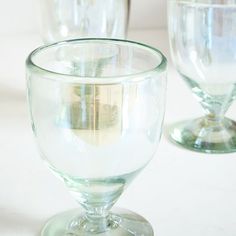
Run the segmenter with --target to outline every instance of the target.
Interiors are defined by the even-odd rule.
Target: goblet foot
[[[172,126],[169,133],[171,140],[185,148],[200,152],[211,153],[223,153],[236,152],[236,122],[226,118],[223,119],[219,122],[209,120],[209,117],[202,117],[204,118],[199,118],[191,121],[187,121],[178,123]]]
[[[106,220],[105,224],[101,225],[102,231],[97,229],[99,229],[99,225],[94,225],[93,231],[89,225],[92,224],[86,217],[83,211],[76,209],[59,214],[50,219],[45,226],[41,232],[41,236],[84,236],[84,235],[88,236],[92,235],[105,236],[154,236],[153,230],[149,222],[145,220],[142,216],[136,214],[130,211],[121,209],[116,209],[110,213]]]

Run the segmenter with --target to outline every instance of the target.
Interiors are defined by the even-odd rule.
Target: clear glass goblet
[[[177,143],[187,148],[202,152],[213,153],[223,153],[236,151],[236,123],[230,119],[223,117],[235,98],[236,94],[236,0],[169,0],[169,34],[172,56],[175,66],[177,70],[202,106],[205,112],[205,116],[188,122],[182,122],[174,126],[170,133],[171,139]]]
[[[39,48],[32,52],[27,60],[27,80],[29,103],[32,121],[32,126],[42,158],[55,175],[62,179],[70,192],[79,204],[84,208],[84,212],[78,209],[66,212],[52,218],[46,225],[42,232],[42,236],[52,236],[107,235],[125,236],[132,235],[153,235],[152,228],[144,218],[127,210],[119,210],[109,211],[129,184],[149,162],[155,153],[160,139],[165,107],[166,77],[166,59],[159,51],[146,45],[129,41],[104,39],[79,39],[57,43]]]
[[[67,39],[95,37],[110,38],[125,38],[129,19],[130,0],[56,0],[40,0],[41,20],[41,34],[45,43],[51,43]]]

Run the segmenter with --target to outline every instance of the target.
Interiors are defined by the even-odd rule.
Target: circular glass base
[[[100,232],[89,230],[86,227],[88,220],[86,223],[84,212],[77,209],[59,214],[50,219],[45,226],[41,232],[41,236],[85,236],[83,235],[90,236],[90,235],[105,236],[154,236],[153,230],[150,224],[141,216],[129,211],[121,209],[116,209],[111,213],[107,219],[106,224],[104,228],[103,232]]]
[[[223,153],[236,152],[236,123],[230,119],[224,118],[220,123],[211,121],[206,117],[195,119],[196,120],[181,122],[174,125],[170,129],[169,135],[171,140],[185,148],[196,151],[208,153]]]

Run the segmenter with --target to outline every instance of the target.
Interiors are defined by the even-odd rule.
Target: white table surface
[[[146,169],[140,174],[122,196],[116,205],[125,208],[132,210],[146,217],[153,226],[156,236],[236,236],[236,154],[216,155],[209,155],[197,153],[182,149],[168,142],[164,134],[156,156]],[[41,44],[39,37],[33,34],[0,36],[0,149],[0,236],[38,236],[41,228],[48,218],[62,211],[77,207],[76,203],[71,197],[63,185],[44,165],[40,159],[32,136],[26,100],[25,89],[24,60],[30,51]],[[189,90],[169,64],[169,80],[167,98],[167,108],[164,133],[169,124],[178,121],[203,115],[200,105],[192,96]],[[165,30],[142,30],[130,32],[129,38],[151,44],[162,50],[169,59],[167,34]],[[234,103],[227,115],[236,119],[236,107]]]

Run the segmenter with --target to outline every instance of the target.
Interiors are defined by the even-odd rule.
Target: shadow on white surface
[[[24,236],[28,235],[35,236],[39,236],[42,227],[45,222],[45,219],[37,219],[31,216],[18,212],[9,209],[1,209],[0,207],[0,235],[8,236],[13,235],[20,235]]]

